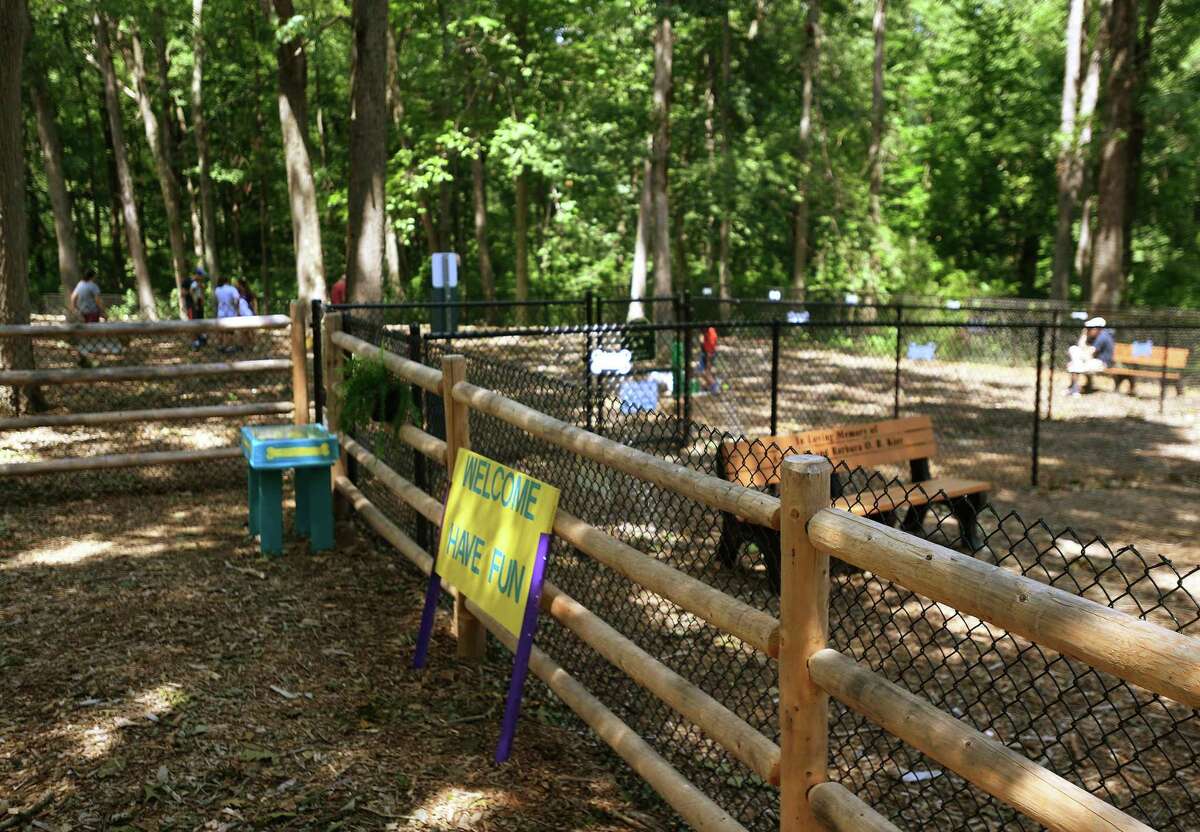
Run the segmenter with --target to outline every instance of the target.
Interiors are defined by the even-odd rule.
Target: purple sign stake
[[[419,669],[424,667],[431,637],[437,605],[440,597],[441,583],[440,576],[434,568],[430,574],[416,647],[412,665],[413,669]]]
[[[499,742],[494,758],[496,763],[504,763],[510,755],[520,709],[522,693],[537,625],[545,562],[551,538],[550,534],[541,534],[531,576],[530,588],[520,634],[517,641],[512,671]]]

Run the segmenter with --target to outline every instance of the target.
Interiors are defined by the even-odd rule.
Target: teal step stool
[[[280,555],[283,547],[282,472],[286,469],[294,469],[296,504],[294,524],[296,534],[309,539],[310,551],[320,551],[334,548],[333,516],[330,469],[338,457],[338,439],[320,424],[298,425],[246,426],[241,428],[241,447],[248,464],[249,529],[251,536],[260,536],[260,549],[263,554]]]

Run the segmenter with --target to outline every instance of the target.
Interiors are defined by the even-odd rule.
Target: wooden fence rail
[[[433,461],[452,467],[457,447],[468,447],[464,415],[467,408],[498,418],[534,437],[721,511],[728,511],[781,533],[781,619],[777,619],[672,568],[560,509],[554,532],[581,553],[778,660],[781,744],[776,746],[711,696],[635,645],[573,598],[547,582],[542,604],[546,613],[645,689],[693,723],[765,781],[780,786],[782,832],[862,830],[896,832],[896,827],[840,784],[827,782],[829,730],[826,701],[830,695],[989,793],[1052,830],[1145,830],[1149,827],[827,646],[830,554],[902,586],[1193,707],[1200,701],[1200,648],[1196,640],[829,506],[830,463],[822,457],[788,457],[784,462],[780,498],[728,483],[597,436],[466,381],[459,356],[447,356],[440,371],[382,350],[383,362],[399,379],[442,395],[447,403],[446,443],[409,424],[395,435]],[[551,659],[535,649],[534,671],[696,829],[734,830],[742,827],[679,773]],[[443,504],[403,477],[351,437],[343,436],[343,449],[382,486],[436,525],[442,520]],[[338,475],[335,487],[370,526],[427,574],[434,558],[389,520],[346,476]],[[381,349],[341,332],[339,314],[327,316],[330,351],[379,356]],[[512,639],[451,587],[458,607],[512,648]],[[335,382],[330,382],[329,401],[336,401]]]
[[[86,324],[0,325],[0,338],[71,339],[86,343],[95,339],[177,335],[189,337],[202,333],[239,332],[291,328],[288,357],[215,362],[74,368],[0,370],[0,386],[40,387],[140,381],[158,383],[196,377],[225,377],[236,380],[248,375],[291,370],[292,400],[69,413],[32,413],[0,418],[0,432],[40,428],[101,427],[110,425],[209,420],[238,420],[257,415],[289,415],[296,424],[309,422],[309,410],[305,303],[294,301],[289,316],[277,315],[179,321],[140,321]],[[0,476],[22,476],[213,461],[241,456],[237,444],[218,448],[134,452],[0,464]],[[238,385],[231,383],[229,392],[237,392]]]

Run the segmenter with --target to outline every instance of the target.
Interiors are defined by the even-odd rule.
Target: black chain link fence
[[[1193,830],[1200,805],[1200,718],[1192,711],[872,575],[834,561],[830,645],[1159,830]],[[1200,631],[1200,571],[1181,572],[1165,560],[1108,544],[975,502],[967,514],[951,500],[927,494],[896,470],[848,470],[836,469],[837,490],[855,510],[982,559],[1182,632]],[[471,413],[472,446],[479,452],[559,485],[563,508],[640,550],[776,616],[779,535],[549,445],[493,417]],[[581,382],[577,368],[595,332],[504,336],[502,350],[486,340],[424,337],[424,360],[435,366],[451,351],[468,357],[468,379],[560,419],[705,472],[725,474],[723,449],[744,437],[685,417],[684,398],[664,395],[655,411],[634,405],[637,397],[613,378]],[[767,736],[778,738],[776,669],[770,659],[558,541],[552,551],[547,577],[666,665],[689,678]],[[1006,807],[836,703],[831,714],[831,775],[903,827],[946,830],[1036,827]],[[696,728],[559,627],[546,625],[539,630],[538,642],[685,775],[752,830],[778,829],[778,795]],[[423,466],[413,450],[374,428],[358,438],[405,477],[423,477],[431,493],[444,498],[445,475],[440,466]],[[397,524],[428,544],[437,534],[362,471],[359,485]],[[353,310],[346,318],[346,330],[375,343],[414,344]],[[665,328],[643,349],[647,366],[682,348]],[[884,493],[905,480],[910,497],[881,505]],[[768,349],[761,337],[738,350],[757,355]],[[810,396],[814,408],[829,395],[819,390]],[[896,345],[882,340],[879,354]],[[884,401],[878,415],[891,416]]]
[[[168,367],[288,358],[291,354],[288,328],[212,333],[111,334],[93,336],[39,335],[33,338],[35,365],[39,370],[136,367]],[[244,424],[291,422],[290,412],[225,419],[153,420],[100,425],[55,426],[1,430],[0,463],[18,463],[144,452],[187,451],[237,446],[237,428]],[[165,378],[44,385],[38,388],[46,409],[22,416],[48,416],[292,401],[291,372],[285,368],[228,375],[183,375]],[[35,501],[101,497],[115,493],[178,490],[197,491],[244,481],[244,461],[234,458],[161,465],[0,478],[0,504],[17,505]],[[0,385],[0,402],[12,402],[11,389]],[[0,404],[0,417],[17,415],[8,404]]]

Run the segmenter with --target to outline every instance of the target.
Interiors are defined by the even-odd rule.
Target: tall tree
[[[1132,111],[1135,86],[1134,59],[1137,32],[1136,21],[1137,0],[1111,0],[1108,26],[1110,65],[1105,91],[1105,136],[1102,144],[1097,192],[1098,202],[1097,229],[1092,268],[1091,301],[1097,307],[1114,307],[1120,305],[1125,287],[1124,254],[1128,200],[1127,189],[1130,175],[1129,138],[1132,126]]]
[[[732,90],[731,65],[731,50],[732,28],[728,4],[722,19],[720,58],[720,92],[718,98],[718,115],[721,159],[720,164],[721,209],[718,224],[717,265],[717,294],[720,301],[726,301],[731,297],[730,274],[730,234],[734,210],[732,195],[736,187],[731,131]],[[728,305],[721,302],[719,309],[721,318],[728,316]]]
[[[1128,275],[1132,265],[1132,248],[1133,226],[1137,218],[1138,196],[1141,183],[1142,166],[1147,128],[1146,124],[1145,99],[1150,79],[1153,40],[1155,29],[1162,7],[1162,0],[1144,0],[1139,33],[1136,30],[1139,24],[1135,21],[1136,48],[1134,53],[1132,110],[1129,143],[1129,175],[1126,188],[1127,202],[1123,240],[1123,273]]]
[[[212,191],[210,153],[203,102],[203,67],[205,42],[203,28],[203,0],[192,0],[193,68],[191,83],[191,99],[193,134],[198,162],[197,175],[203,233],[204,260],[211,279],[215,280],[220,273],[216,245],[216,225],[214,199]]]
[[[668,190],[668,170],[670,151],[670,112],[672,88],[673,34],[670,16],[662,8],[654,33],[654,72],[652,106],[653,141],[652,150],[652,188],[654,233],[654,290],[657,297],[671,296],[673,290],[670,244],[670,210]],[[668,301],[655,304],[655,322],[670,321],[673,316],[672,306]]]
[[[185,277],[188,273],[186,247],[182,223],[180,190],[168,153],[168,145],[151,97],[140,36],[136,29],[131,32],[128,63],[131,67],[134,80],[134,89],[164,204],[175,284],[178,292],[180,318],[185,314],[183,301]],[[169,115],[164,113],[164,125]]]
[[[814,87],[819,65],[820,47],[820,0],[808,0],[807,16],[805,29],[806,42],[802,89],[802,104],[797,155],[800,180],[797,189],[797,200],[794,211],[794,244],[791,293],[792,300],[801,301],[805,300],[809,247],[808,229],[811,194],[811,168],[809,161],[812,127]]]
[[[204,226],[204,265],[213,281],[222,272],[217,261],[217,220],[215,207],[212,203],[212,187],[211,164],[209,156],[209,134],[208,121],[204,117],[204,0],[192,0],[192,138],[196,144],[196,176],[200,198],[200,219]]]
[[[60,284],[65,302],[81,276],[76,234],[70,195],[67,187],[64,169],[63,148],[43,66],[36,63],[32,67],[30,88],[36,114],[38,137],[41,146],[56,234]]]
[[[113,146],[113,154],[117,172],[127,247],[133,264],[135,283],[140,313],[147,319],[157,320],[157,312],[143,238],[133,176],[130,168],[122,121],[117,79],[112,57],[108,20],[105,13],[97,12],[92,16],[95,29],[96,59],[104,81],[105,101]]]
[[[355,302],[377,302],[382,300],[383,286],[386,217],[384,191],[387,157],[387,46],[388,10],[387,0],[354,0],[352,10],[354,50],[350,135],[349,228],[349,250],[347,260],[347,281],[348,297]]]
[[[1107,1],[1105,0],[1097,17],[1102,21],[1092,39],[1087,69],[1081,87],[1078,116],[1076,121],[1079,135],[1078,144],[1081,177],[1080,190],[1081,203],[1078,240],[1075,248],[1074,263],[1075,273],[1090,287],[1093,236],[1093,214],[1095,205],[1094,184],[1094,168],[1091,157],[1091,146],[1094,130],[1094,118],[1100,90],[1103,56],[1107,41],[1107,24],[1102,16],[1107,13]],[[1082,293],[1084,298],[1090,297],[1090,288]]]
[[[285,41],[279,42],[277,50],[279,92],[278,102],[285,155],[299,297],[306,300],[323,299],[327,290],[318,214],[317,196],[307,135],[307,60],[304,40],[298,32]],[[280,25],[290,23],[295,14],[292,0],[273,0],[275,13]],[[268,0],[262,0],[265,11],[269,14]]]
[[[28,324],[30,311],[28,285],[28,225],[26,211],[24,144],[21,104],[22,67],[28,24],[25,0],[0,0],[0,324]],[[0,338],[0,368],[30,369],[34,366],[32,343],[29,339]],[[20,387],[11,387],[10,406],[15,413],[21,409]],[[42,403],[36,388],[25,388],[32,409],[40,409]]]
[[[472,158],[472,188],[474,227],[478,256],[481,294],[484,300],[495,300],[495,280],[488,240],[487,221],[486,169],[482,146]]]
[[[630,321],[643,319],[647,316],[643,300],[646,292],[648,268],[648,254],[650,246],[650,226],[652,222],[653,201],[652,194],[652,153],[646,155],[641,176],[640,199],[638,205],[629,295],[630,301],[627,317]],[[652,144],[652,139],[647,143]]]
[[[882,147],[885,113],[884,83],[886,27],[887,0],[876,0],[872,28],[874,39],[871,134],[868,152],[869,182],[869,220],[877,236],[872,245],[873,255],[878,242],[878,232],[882,223],[881,208],[881,196],[883,176],[883,160]]]
[[[1051,297],[1064,300],[1068,298],[1073,252],[1072,227],[1082,184],[1083,166],[1076,129],[1076,120],[1081,79],[1085,9],[1085,0],[1071,0],[1065,34],[1065,62],[1060,120],[1060,148],[1057,163],[1058,211],[1052,266]]]

